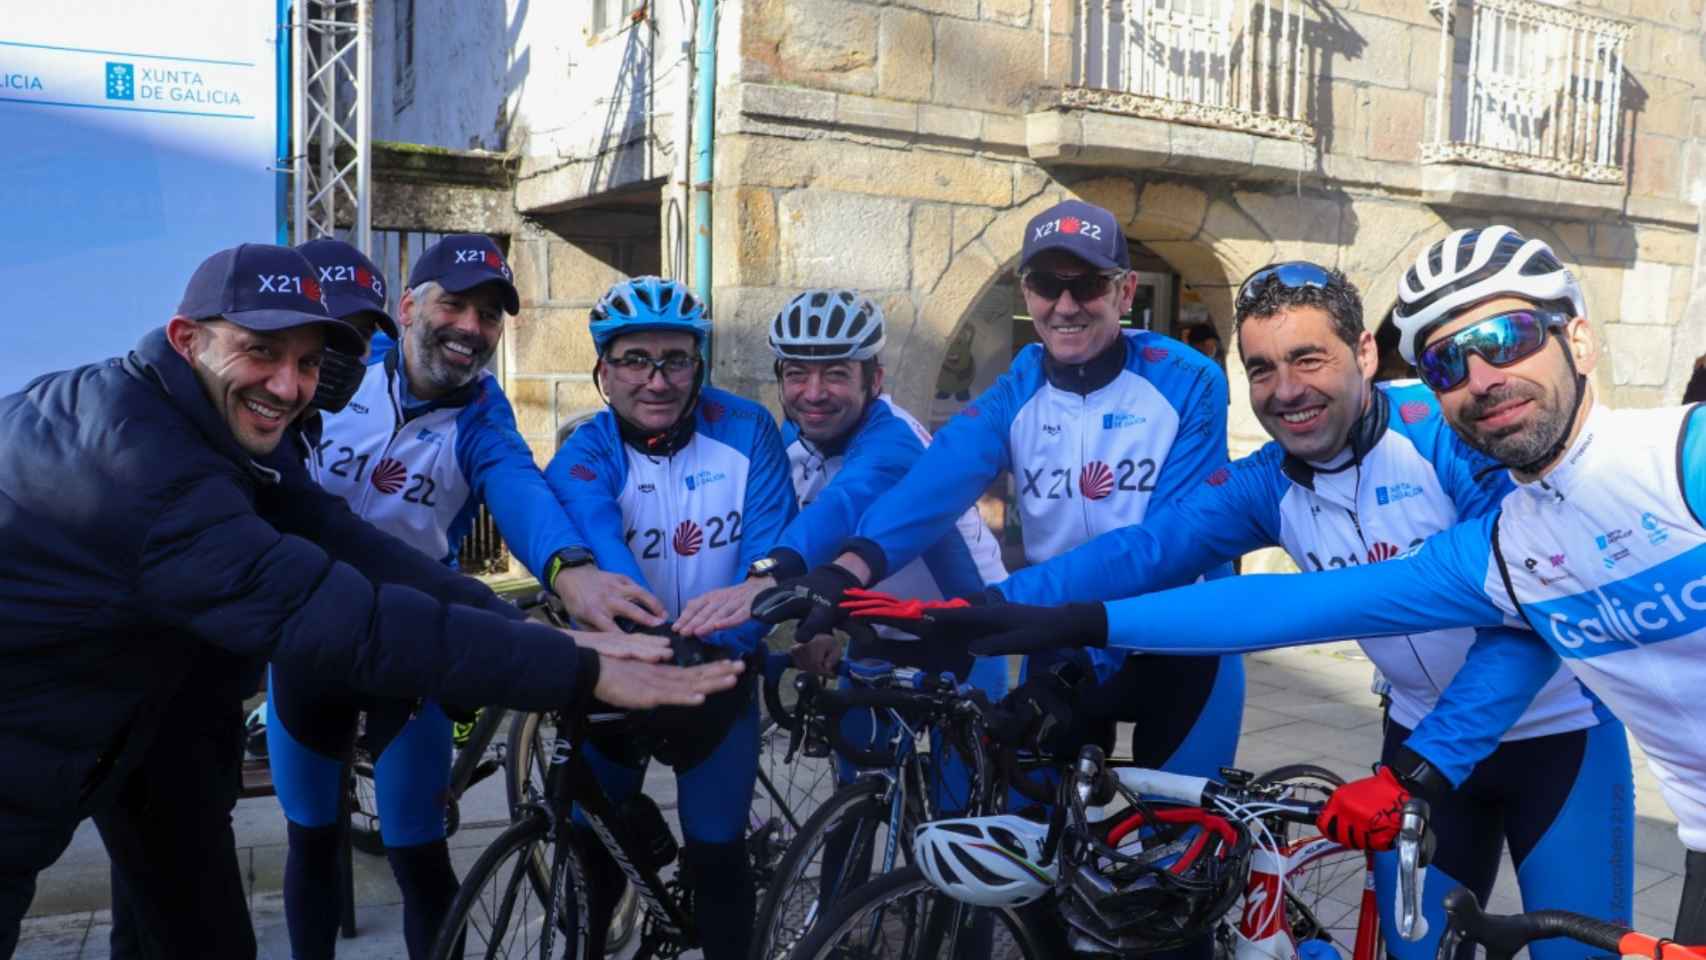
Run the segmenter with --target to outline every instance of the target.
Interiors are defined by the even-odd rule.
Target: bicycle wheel
[[[834,794],[836,787],[833,765],[830,759],[797,755],[791,763],[787,759],[790,734],[765,714],[760,716],[758,774],[749,814],[748,843],[756,883],[762,892],[769,888],[782,860],[815,812]]]
[[[354,849],[370,855],[381,856],[385,853],[378,812],[373,766],[364,749],[358,746],[350,770],[349,781],[350,841]]]
[[[568,844],[555,845],[548,842],[549,826],[545,814],[535,814],[510,826],[481,854],[461,884],[435,940],[430,956],[435,960],[461,960],[462,956],[487,958],[562,958],[570,960],[584,956],[583,929],[563,930],[565,898],[575,896],[580,916],[585,916],[584,884],[581,880],[580,865]],[[541,858],[553,865],[543,890],[535,883],[533,864]]]
[[[1355,952],[1359,926],[1363,919],[1364,889],[1372,883],[1371,858],[1363,852],[1322,844],[1320,853],[1296,863],[1286,878],[1286,899],[1289,923],[1294,937],[1300,942],[1311,939],[1329,942],[1344,960],[1351,960]],[[1284,783],[1291,798],[1322,803],[1345,781],[1331,770],[1308,764],[1295,764],[1273,769],[1255,778],[1255,785]],[[1269,828],[1286,850],[1300,850],[1321,836],[1312,825],[1269,823]],[[1377,915],[1368,918],[1375,937],[1370,956],[1384,957],[1384,946]],[[1241,913],[1241,904],[1227,914],[1234,919]]]
[[[545,774],[556,745],[557,731],[555,714],[534,712],[518,713],[510,724],[506,754],[505,781],[512,820],[519,819],[522,804],[542,802],[544,795]],[[613,912],[608,931],[605,950],[613,955],[631,940],[638,927],[639,901],[631,885],[627,885]],[[541,893],[548,887],[551,858],[549,845],[541,844],[532,859],[530,870],[534,884]]]
[[[759,925],[754,936],[754,957],[763,960],[784,960],[838,897],[863,885],[872,875],[882,873],[882,859],[892,853],[897,864],[902,858],[890,830],[889,785],[879,777],[867,776],[838,790],[807,820],[776,867],[771,885],[766,888],[759,912]],[[909,816],[901,831],[908,834],[915,818]]]
[[[821,921],[810,930],[792,956],[797,960],[842,960],[888,958],[919,960],[953,957],[1004,959],[1062,957],[1068,953],[1061,926],[1050,914],[1052,900],[1022,908],[978,908],[954,901],[933,888],[916,867],[908,867],[880,877],[837,900]]]

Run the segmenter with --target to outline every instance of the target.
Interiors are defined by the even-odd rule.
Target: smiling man
[[[1127,241],[1112,213],[1090,204],[1070,199],[1032,217],[1017,245],[1020,289],[1040,343],[1024,347],[1005,374],[944,426],[902,479],[871,505],[832,562],[784,582],[756,602],[769,608],[775,596],[791,596],[774,613],[804,617],[799,633],[808,638],[834,625],[846,589],[871,585],[906,567],[952,531],[961,516],[1004,470],[1013,475],[1026,556],[1033,564],[1048,560],[1108,531],[1139,522],[1149,512],[1192,489],[1226,462],[1227,381],[1214,362],[1181,342],[1143,330],[1121,330],[1138,288]],[[1206,657],[1167,662],[1107,657],[1097,650],[1090,658],[1102,685],[1095,704],[1081,703],[1098,740],[1112,745],[1116,721],[1135,721],[1131,750],[1138,763],[1209,776],[1233,760],[1242,713],[1244,674],[1239,657]],[[1111,570],[1063,583],[1051,602],[1110,598]],[[1027,672],[1049,666],[1032,661]]]
[[[1375,339],[1364,327],[1361,297],[1342,274],[1303,260],[1258,269],[1240,287],[1233,329],[1248,376],[1252,410],[1275,442],[1217,472],[1183,498],[1149,513],[1140,524],[1102,536],[1049,562],[1020,571],[996,589],[1014,603],[1047,603],[1089,577],[1105,578],[1122,597],[1167,587],[1254,549],[1282,546],[1302,570],[1318,570],[1385,561],[1460,520],[1488,515],[1512,487],[1498,460],[1471,448],[1448,429],[1432,392],[1412,381],[1375,385]],[[1507,843],[1528,908],[1558,908],[1629,920],[1633,877],[1631,773],[1623,726],[1603,713],[1575,679],[1519,631],[1491,630],[1483,642],[1498,661],[1535,654],[1553,669],[1536,677],[1544,686],[1498,684],[1498,666],[1460,670],[1478,632],[1460,628],[1358,641],[1390,686],[1381,763],[1430,802],[1439,845],[1424,891],[1431,934],[1414,943],[1392,938],[1387,952],[1408,960],[1430,960],[1444,931],[1443,897],[1460,885],[1487,899]],[[1380,856],[1377,890],[1385,924],[1395,923],[1395,854]],[[1572,960],[1591,951],[1559,939],[1531,947],[1541,960]],[[1507,452],[1521,443],[1507,436],[1497,444]]]
[[[592,649],[603,638],[582,634],[583,647],[552,628],[510,620],[400,586],[378,586],[305,539],[283,534],[257,513],[256,500],[280,475],[262,464],[315,395],[324,344],[358,355],[365,346],[353,328],[328,314],[312,266],[296,250],[247,244],[211,256],[194,273],[174,316],[126,356],[38,378],[0,403],[0,620],[0,893],[0,960],[12,956],[38,872],[59,857],[82,818],[106,811],[129,786],[197,656],[211,647],[301,669],[373,694],[545,709],[593,696],[634,706],[694,702],[733,683],[736,669],[721,665],[686,670],[604,659]],[[155,862],[135,865],[141,877],[184,866]],[[114,865],[137,852],[114,847]],[[304,498],[337,502],[306,488]]]

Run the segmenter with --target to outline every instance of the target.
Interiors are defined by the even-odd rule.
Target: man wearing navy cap
[[[312,398],[325,345],[359,354],[364,344],[352,327],[326,313],[316,272],[301,254],[283,247],[246,245],[217,253],[196,269],[175,316],[125,357],[41,377],[0,401],[7,442],[0,446],[0,623],[0,818],[0,960],[12,956],[38,873],[59,857],[81,819],[109,808],[155,739],[165,708],[206,646],[315,669],[377,695],[441,697],[541,710],[591,695],[633,706],[701,703],[705,693],[731,686],[738,668],[720,664],[684,671],[615,657],[667,655],[631,638],[562,633],[396,586],[379,586],[304,539],[283,534],[256,513],[256,496],[279,476],[262,464]]]
[[[1013,475],[1027,560],[1034,565],[1070,550],[1104,532],[1139,522],[1147,510],[1190,489],[1226,462],[1226,380],[1214,362],[1179,342],[1145,330],[1121,330],[1138,288],[1126,237],[1107,209],[1070,199],[1035,215],[1026,226],[1016,272],[1039,343],[1024,347],[1003,377],[946,424],[904,478],[869,508],[836,561],[778,586],[768,600],[792,595],[782,610],[805,617],[798,634],[810,638],[835,622],[844,590],[873,584],[922,555],[1005,469]],[[1103,684],[1096,725],[1111,744],[1114,720],[1137,721],[1133,755],[1144,765],[1213,776],[1233,759],[1242,708],[1243,672],[1239,658],[1203,657],[1159,666],[1092,656],[1092,665]],[[1058,600],[1099,598],[1097,583],[1080,583]]]
[[[315,480],[362,518],[426,556],[454,567],[457,549],[483,502],[515,557],[544,584],[574,597],[568,584],[585,575],[611,582],[614,596],[627,578],[597,572],[582,538],[546,484],[515,425],[514,414],[496,379],[485,369],[519,300],[509,266],[492,240],[477,234],[448,235],[421,253],[400,298],[397,337],[377,338],[354,391],[337,410],[325,409],[308,467]],[[335,869],[339,767],[356,722],[348,688],[327,684],[318,671],[273,665],[267,737],[275,784],[290,827],[284,905],[297,960],[331,957],[338,920]],[[438,703],[396,699],[362,702],[376,758],[375,771],[386,854],[403,895],[405,935],[411,957],[422,960],[458,886],[445,839],[443,803],[449,772],[451,721]],[[371,266],[325,246],[309,253],[322,259],[322,276],[345,309],[385,304],[363,277],[384,286]]]

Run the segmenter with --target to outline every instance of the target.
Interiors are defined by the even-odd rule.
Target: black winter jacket
[[[18,393],[0,398],[0,817],[76,818],[99,806],[152,740],[158,714],[180,684],[200,643],[242,654],[263,654],[369,693],[541,709],[565,704],[588,691],[597,674],[596,654],[578,649],[560,632],[393,585],[378,586],[310,541],[281,532],[256,512],[257,493],[275,486],[279,474],[253,461],[236,443],[188,364],[171,349],[162,330],[152,332],[126,357],[38,378]],[[344,508],[341,501],[310,486],[290,485],[304,500],[295,527]]]

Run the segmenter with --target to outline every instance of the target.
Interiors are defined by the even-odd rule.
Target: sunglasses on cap
[[[1275,280],[1288,289],[1307,287],[1325,288],[1332,282],[1331,274],[1320,265],[1307,261],[1289,261],[1269,265],[1252,273],[1240,287],[1235,303],[1235,309],[1242,313],[1257,301],[1270,280]]]
[[[1442,392],[1456,388],[1468,379],[1468,356],[1476,355],[1495,367],[1507,367],[1537,353],[1545,344],[1548,330],[1565,327],[1571,317],[1561,312],[1521,309],[1490,316],[1428,346],[1419,354],[1417,366],[1421,379],[1433,390]]]
[[[1033,271],[1021,273],[1021,281],[1032,293],[1045,300],[1052,301],[1058,299],[1063,292],[1070,292],[1076,302],[1083,303],[1093,301],[1106,295],[1114,281],[1123,275],[1120,271],[1087,273],[1069,276],[1047,271]]]

